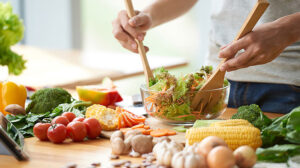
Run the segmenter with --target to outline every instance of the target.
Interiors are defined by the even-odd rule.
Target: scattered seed
[[[77,164],[73,163],[69,163],[64,167],[69,168],[76,168],[77,166]]]
[[[117,155],[111,154],[110,157],[111,160],[114,160],[119,159],[119,156]]]
[[[100,167],[101,166],[101,162],[95,162],[91,164],[92,166],[96,167]]]
[[[131,157],[136,157],[134,158],[139,157],[140,157],[140,153],[133,151],[129,153],[130,158]]]
[[[146,155],[153,156],[154,156],[153,152],[151,152]]]
[[[141,168],[141,165],[139,164],[133,164],[129,167],[132,168]]]
[[[145,159],[150,155],[146,154],[143,154],[140,156],[144,159]]]
[[[146,166],[146,168],[158,168],[158,166],[154,165],[149,165],[151,166]]]
[[[158,168],[168,168],[166,166],[160,165],[159,164]]]
[[[156,160],[155,157],[151,156],[148,156],[146,159],[146,161],[152,162]]]
[[[152,165],[153,164],[149,162],[146,162],[142,163],[143,168],[144,167],[147,167]]]
[[[121,160],[117,162],[113,162],[111,165],[115,167],[119,167],[125,164],[125,163],[129,163],[131,161],[125,160]]]
[[[128,162],[124,164],[123,167],[126,168],[130,168],[131,164],[131,162]]]

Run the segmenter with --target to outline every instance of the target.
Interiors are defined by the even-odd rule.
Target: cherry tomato
[[[84,118],[82,117],[77,117],[72,121],[76,121],[83,122]]]
[[[48,140],[47,133],[48,128],[52,125],[49,123],[38,123],[34,125],[33,130],[34,135],[40,140],[42,141],[46,141]]]
[[[79,121],[74,121],[70,122],[67,126],[67,131],[68,137],[70,137],[74,142],[78,142],[83,141],[83,140],[87,135],[87,131],[84,123]]]
[[[49,127],[47,132],[47,136],[51,142],[56,143],[61,143],[65,140],[67,135],[67,131],[65,125],[61,124],[55,124]]]
[[[58,116],[54,118],[51,123],[54,124],[62,124],[66,126],[68,125],[69,121],[66,117],[62,116]]]
[[[87,118],[82,122],[85,124],[87,131],[87,135],[89,139],[94,139],[98,137],[101,133],[101,131],[102,129],[100,124],[98,120],[94,118]]]
[[[69,122],[73,121],[74,118],[75,120],[76,116],[74,113],[70,112],[65,112],[61,115],[65,117],[69,120]]]

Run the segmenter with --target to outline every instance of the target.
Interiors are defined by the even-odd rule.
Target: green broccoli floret
[[[36,114],[45,113],[51,111],[60,104],[65,103],[70,103],[71,101],[72,96],[65,90],[60,88],[47,88],[39,90],[37,92],[33,94],[30,98],[32,100],[28,105],[26,109],[26,112],[31,112]]]
[[[250,104],[252,105],[248,105],[242,106],[238,108],[238,112],[232,116],[232,119],[243,119],[247,120],[251,123],[256,127],[260,129],[261,130],[266,127],[272,123],[272,120],[268,118],[268,117],[264,115],[258,105],[254,104]]]

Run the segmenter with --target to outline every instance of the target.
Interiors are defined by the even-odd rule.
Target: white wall
[[[78,4],[80,4],[80,0],[0,0],[1,1],[5,2],[9,1],[13,5],[14,11],[19,14],[21,18],[23,18],[25,26],[25,35],[23,40],[23,44],[37,46],[42,48],[55,49],[65,49],[80,48],[80,33],[81,28],[80,21],[80,9]]]
[[[209,40],[209,34],[211,26],[210,20],[211,8],[211,4],[210,0],[199,0],[196,6],[196,13],[198,21],[200,45],[198,49],[199,52],[198,53],[195,59],[195,61],[194,66],[199,67],[204,64],[206,58],[208,54]]]
[[[24,3],[25,10],[24,11],[25,17],[24,15],[25,21],[26,30],[25,41],[26,45],[31,45],[38,46],[44,48],[64,49],[68,48],[72,48],[71,37],[72,34],[71,29],[71,9],[70,0],[25,0]]]

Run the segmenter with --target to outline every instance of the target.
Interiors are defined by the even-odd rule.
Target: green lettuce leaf
[[[8,3],[0,3],[0,65],[4,66],[8,66],[8,69],[10,74],[19,75],[25,68],[25,60],[23,60],[22,56],[19,55],[11,50],[10,47],[15,44],[21,40],[22,40],[24,32],[24,27],[23,23],[21,19],[19,19],[18,15],[14,14],[12,10],[12,6]]]

